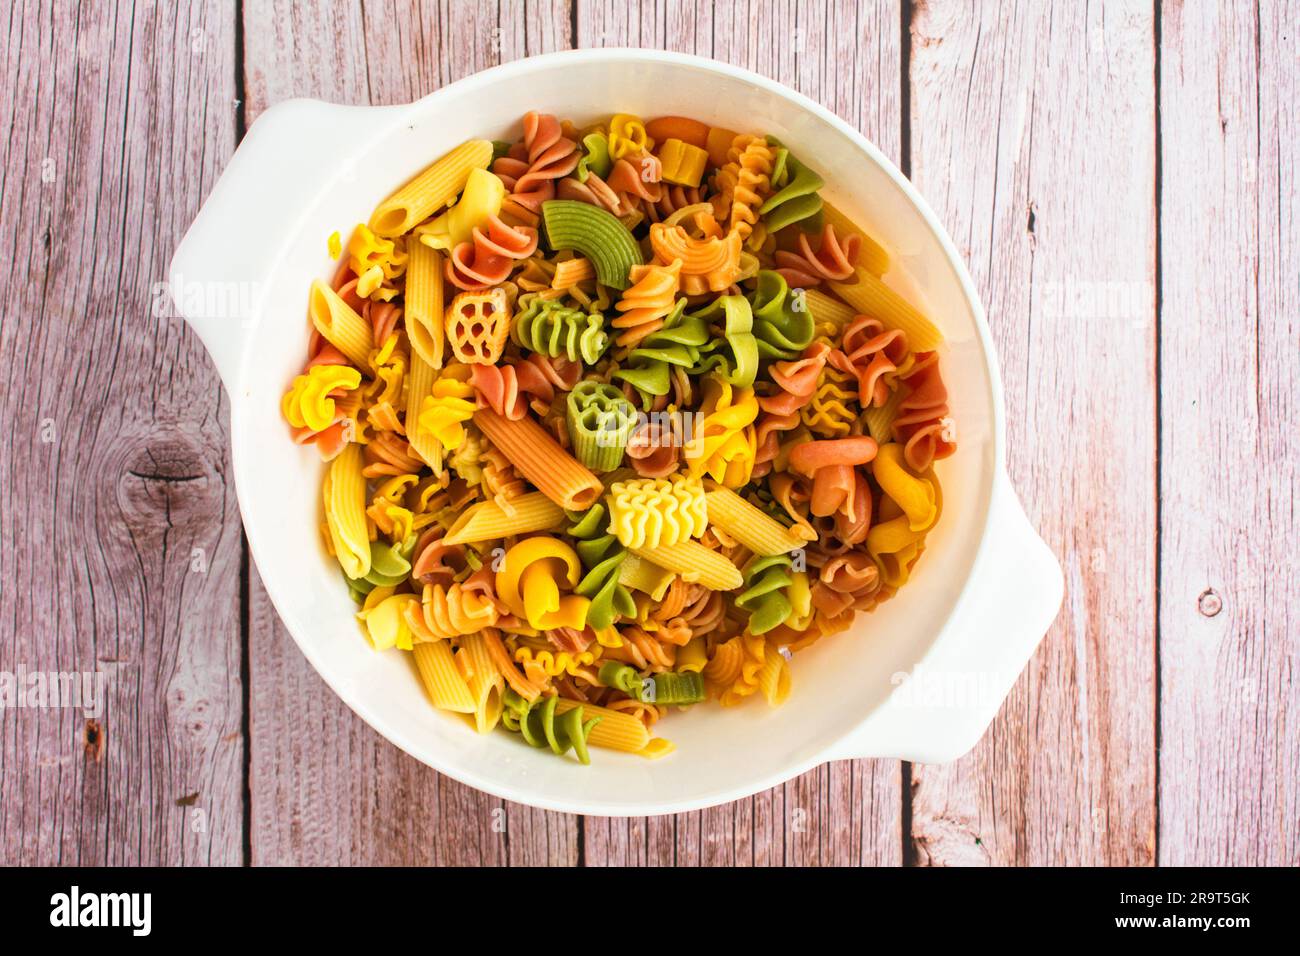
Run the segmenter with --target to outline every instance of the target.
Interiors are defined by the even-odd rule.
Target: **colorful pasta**
[[[500,727],[541,751],[584,765],[596,747],[662,759],[674,746],[649,730],[704,702],[779,705],[791,691],[791,655],[837,632],[907,585],[943,512],[937,464],[956,452],[956,428],[940,367],[943,339],[923,310],[895,291],[889,252],[822,198],[823,178],[770,135],[711,126],[688,117],[616,114],[585,128],[536,110],[527,114],[511,142],[469,141],[440,159],[378,207],[368,222],[328,240],[335,276],[309,284],[306,362],[282,388],[280,409],[293,441],[324,460],[322,538],[357,606],[356,624],[376,652],[407,653],[433,707],[465,716],[483,734]]]

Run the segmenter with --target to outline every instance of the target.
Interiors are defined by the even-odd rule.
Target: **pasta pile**
[[[283,397],[282,410],[297,443],[313,445],[325,461],[323,537],[360,609],[357,616],[374,648],[408,651],[435,707],[465,715],[481,733],[502,726],[531,744],[588,763],[590,745],[662,757],[673,745],[652,733],[668,709],[715,699],[726,707],[758,695],[774,706],[788,695],[790,654],[848,626],[856,612],[872,610],[907,582],[943,503],[933,464],[956,449],[933,323],[884,283],[888,252],[821,198],[822,178],[773,137],[734,132],[678,116],[643,120],[623,113],[586,130],[533,111],[515,142],[470,141],[451,151],[381,204],[347,241],[331,236],[335,278],[311,284],[308,360]]]

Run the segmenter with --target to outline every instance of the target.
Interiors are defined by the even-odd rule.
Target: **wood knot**
[[[134,530],[162,527],[178,527],[193,521],[206,524],[214,512],[219,512],[225,491],[221,467],[221,450],[207,447],[198,439],[186,433],[180,426],[167,424],[154,428],[147,434],[129,437],[116,449],[111,463],[106,463],[117,477],[118,500],[125,520]]]
[[[1208,618],[1212,618],[1221,612],[1223,605],[1222,598],[1213,588],[1208,588],[1199,595],[1197,603],[1199,613]]]
[[[105,745],[105,733],[101,722],[96,719],[87,719],[84,730],[84,746],[86,756],[91,760],[97,762],[102,758]]]

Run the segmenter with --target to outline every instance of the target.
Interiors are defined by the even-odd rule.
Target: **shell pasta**
[[[775,707],[799,689],[792,657],[893,597],[909,580],[944,509],[939,474],[957,447],[939,324],[897,291],[890,251],[821,195],[828,185],[799,147],[755,130],[718,128],[684,116],[641,117],[617,111],[586,127],[536,110],[525,115],[509,141],[471,140],[434,159],[343,239],[332,235],[333,279],[306,281],[308,330],[305,363],[285,388],[280,408],[294,442],[322,459],[320,538],[356,608],[357,627],[376,653],[405,654],[432,707],[578,766],[591,760],[591,747],[669,760],[674,748],[661,731],[695,705]]]

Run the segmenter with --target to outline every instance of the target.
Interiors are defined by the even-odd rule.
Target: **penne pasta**
[[[487,140],[471,140],[457,147],[435,162],[399,189],[377,207],[370,220],[370,228],[380,237],[392,237],[402,235],[453,201],[463,189],[471,169],[486,167],[492,159],[493,145]]]
[[[870,407],[864,410],[863,417],[869,433],[876,441],[882,445],[892,440],[893,431],[892,426],[897,417],[902,397],[902,392],[896,389],[891,392],[884,405]]]
[[[806,546],[815,536],[807,528],[800,526],[787,528],[733,491],[720,487],[705,494],[709,523],[720,528],[757,555],[773,555],[786,554]]]
[[[433,395],[433,387],[437,374],[433,367],[419,354],[412,354],[408,380],[405,427],[411,448],[433,471],[435,475],[443,473],[443,446],[429,430],[421,425],[419,420],[424,399]]]
[[[604,490],[599,478],[560,447],[556,440],[530,417],[511,421],[488,408],[477,410],[473,420],[493,444],[503,452],[518,471],[544,494],[564,509],[582,511],[590,507]]]
[[[616,750],[637,753],[645,749],[652,739],[644,723],[635,716],[615,710],[573,700],[561,699],[556,706],[557,713],[563,714],[579,706],[583,708],[584,721],[599,716],[601,721],[595,725],[587,741],[593,745]]]
[[[566,522],[564,510],[539,491],[510,499],[508,512],[496,501],[480,502],[467,509],[448,530],[442,541],[448,545],[480,542],[533,532],[554,530]]]
[[[832,290],[860,314],[876,318],[888,328],[897,328],[905,333],[910,347],[916,351],[931,351],[943,343],[943,335],[933,323],[878,277],[859,267],[856,271],[857,281],[852,284],[831,282]]]
[[[366,480],[362,473],[363,462],[360,445],[349,443],[331,464],[324,483],[323,492],[326,522],[334,553],[347,576],[355,580],[361,578],[370,571],[371,557],[366,514]]]
[[[628,549],[634,554],[667,570],[675,572],[688,582],[700,584],[709,589],[729,591],[739,587],[744,582],[741,572],[721,554],[694,541],[684,541],[679,543],[655,548]]]
[[[494,729],[500,719],[502,708],[502,694],[505,682],[493,658],[483,632],[462,636],[461,641],[461,653],[466,682],[473,704],[472,717],[475,728],[481,733],[486,733]]]
[[[433,705],[440,709],[469,714],[476,712],[476,704],[467,682],[456,665],[450,645],[447,641],[417,642],[412,651],[418,671]]]
[[[309,315],[314,326],[321,335],[363,372],[369,367],[369,356],[374,346],[372,326],[353,310],[338,294],[322,281],[316,280],[312,283],[309,302]]]
[[[409,245],[409,261],[407,269],[405,309],[407,333],[414,353],[433,369],[439,369],[443,367],[445,345],[444,322],[445,300],[442,257],[439,252],[422,243],[416,242]]]

